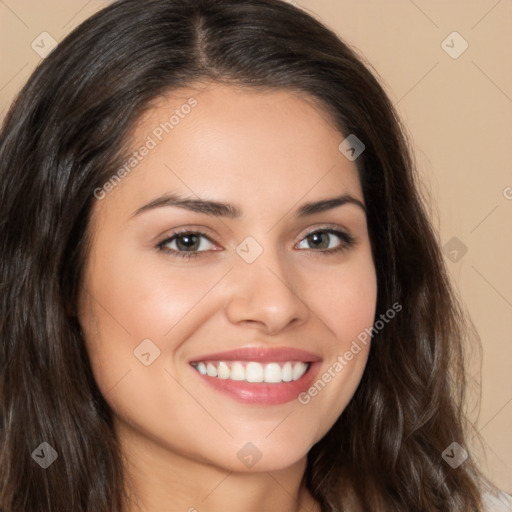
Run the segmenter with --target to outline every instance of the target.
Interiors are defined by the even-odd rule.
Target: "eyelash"
[[[200,257],[202,253],[210,251],[179,251],[165,247],[167,245],[176,239],[186,235],[199,235],[207,239],[210,243],[214,243],[207,234],[199,230],[195,231],[185,229],[185,230],[175,232],[169,237],[158,243],[156,248],[175,257],[187,259]],[[306,234],[301,241],[314,234],[319,233],[325,233],[334,235],[341,239],[342,244],[332,249],[322,250],[308,249],[312,251],[320,253],[325,256],[332,255],[336,253],[341,253],[350,248],[354,245],[356,241],[354,237],[343,231],[330,228],[325,228],[323,229],[317,229]]]

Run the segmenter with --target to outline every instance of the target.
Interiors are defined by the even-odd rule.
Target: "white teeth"
[[[292,376],[292,380],[296,380],[300,378],[305,373],[307,369],[307,365],[303,362],[299,362],[294,365],[293,370]]]
[[[282,372],[279,364],[275,363],[270,363],[265,366],[264,375],[264,381],[268,383],[276,383],[281,382],[282,378]]]
[[[263,367],[260,363],[254,362],[249,362],[245,370],[246,372],[246,380],[249,382],[263,382],[264,378],[264,371]]]
[[[206,367],[204,363],[200,362],[196,367],[200,374],[201,373],[202,375],[206,375],[207,373]]]
[[[239,362],[235,362],[232,366],[231,368],[231,372],[230,376],[231,380],[235,380],[240,381],[245,380],[245,369],[243,365]]]
[[[207,365],[207,375],[211,377],[216,377],[217,375],[217,369],[213,364],[209,363]]]
[[[293,368],[291,362],[286,362],[283,367],[282,370],[282,379],[284,382],[288,382],[292,381],[292,372]]]
[[[222,362],[220,362],[217,369],[218,377],[222,379],[228,379],[230,376],[230,370],[226,363]]]
[[[309,363],[288,361],[290,362],[280,363],[274,362],[263,364],[254,361],[244,363],[240,361],[221,361],[208,363],[200,362],[192,364],[200,374],[219,378],[224,380],[247,381],[245,382],[258,383],[262,382],[269,383],[291,382],[299,379],[305,374],[309,367]]]

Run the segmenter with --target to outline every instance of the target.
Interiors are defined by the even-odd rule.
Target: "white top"
[[[486,508],[485,507],[486,512],[512,512],[512,496],[500,490],[496,496],[487,492],[483,496],[483,502]]]

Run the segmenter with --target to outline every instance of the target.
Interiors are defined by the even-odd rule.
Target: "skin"
[[[95,203],[90,226],[92,241],[84,272],[78,313],[95,378],[112,411],[126,462],[133,511],[221,511],[231,502],[243,512],[321,510],[301,484],[308,451],[330,429],[353,395],[362,376],[370,345],[366,345],[306,406],[296,401],[270,406],[241,403],[207,386],[187,361],[204,354],[242,347],[293,347],[313,352],[322,358],[320,377],[347,350],[359,333],[373,324],[377,290],[375,271],[363,208],[351,203],[299,219],[293,214],[303,204],[347,194],[364,203],[356,166],[337,149],[344,137],[311,99],[286,91],[258,91],[226,85],[209,84],[175,91],[157,100],[137,125],[132,138],[134,150],[141,146],[154,129],[192,96],[199,102],[107,196]],[[133,215],[138,209],[166,193],[233,203],[243,212],[239,218],[217,217],[172,206],[162,206]],[[202,238],[198,258],[182,259],[157,248],[157,243],[172,236],[177,227],[205,231],[212,242]],[[356,239],[354,245],[329,255],[312,243],[307,233],[328,228],[344,229]],[[235,250],[248,235],[254,238],[264,251],[253,263],[247,263]],[[159,348],[161,354],[147,367],[134,356],[134,349],[147,338]],[[254,443],[263,457],[252,467],[246,467],[236,454],[248,442]],[[334,235],[325,235],[330,248],[345,244]]]

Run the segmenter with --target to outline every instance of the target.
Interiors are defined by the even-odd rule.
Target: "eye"
[[[351,235],[342,231],[333,229],[324,229],[320,230],[317,230],[310,233],[299,243],[297,247],[309,249],[319,249],[319,252],[330,254],[336,252],[346,250],[354,244],[355,240]],[[310,247],[304,247],[307,243]]]
[[[199,255],[198,253],[213,250],[215,246],[208,236],[204,233],[193,231],[186,231],[182,232],[176,233],[162,241],[157,246],[160,250],[171,253],[175,256],[182,257],[195,257]]]
[[[184,258],[193,258],[201,256],[202,253],[214,250],[219,250],[210,238],[206,234],[199,231],[194,231],[186,230],[181,232],[177,232],[173,234],[157,244],[157,248],[173,256]],[[296,246],[301,249],[319,249],[315,251],[324,254],[330,254],[346,250],[355,243],[355,239],[346,232],[334,229],[321,229],[310,233]]]

